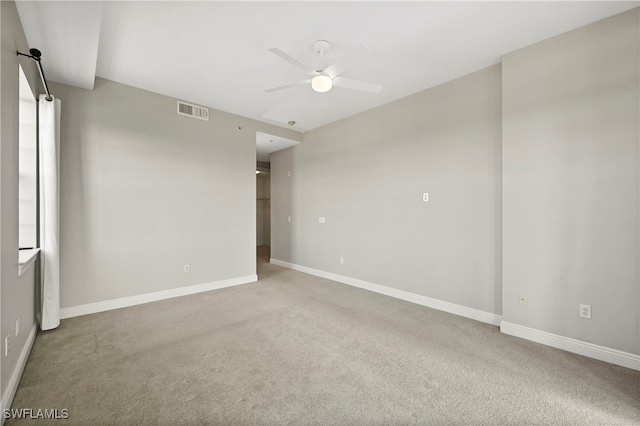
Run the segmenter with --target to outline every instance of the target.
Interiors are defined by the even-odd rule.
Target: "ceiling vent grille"
[[[177,114],[195,118],[207,121],[209,120],[209,109],[199,106],[187,103],[181,101],[177,101]]]

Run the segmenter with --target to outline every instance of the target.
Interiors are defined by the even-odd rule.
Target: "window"
[[[19,249],[35,248],[37,244],[37,124],[36,118],[37,104],[27,79],[21,67],[20,68],[19,99]]]

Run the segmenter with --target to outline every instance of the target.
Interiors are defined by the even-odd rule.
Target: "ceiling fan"
[[[282,86],[267,89],[266,92],[272,92],[290,88],[297,86],[310,84],[313,90],[320,93],[324,93],[330,91],[334,86],[349,89],[357,90],[372,93],[379,93],[383,87],[378,84],[351,79],[339,76],[343,70],[343,65],[339,62],[334,63],[320,70],[315,70],[278,48],[271,48],[270,51],[281,58],[305,72],[311,78]],[[322,57],[330,50],[330,43],[325,40],[319,40],[313,43],[313,49],[315,53]],[[364,44],[362,44],[349,54],[350,56],[356,54],[370,52],[370,48]]]

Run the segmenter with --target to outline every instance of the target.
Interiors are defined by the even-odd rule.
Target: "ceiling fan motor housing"
[[[324,40],[318,40],[314,42],[313,47],[314,52],[319,55],[322,56],[329,51],[330,47],[330,43],[328,41]]]

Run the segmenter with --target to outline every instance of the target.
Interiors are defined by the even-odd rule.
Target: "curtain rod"
[[[36,61],[41,78],[46,94],[47,95],[45,99],[48,101],[52,101],[53,99],[50,93],[41,63],[41,52],[37,49],[33,48],[29,51],[31,55],[24,54],[18,51],[17,55],[21,56],[25,56],[30,58]]]

